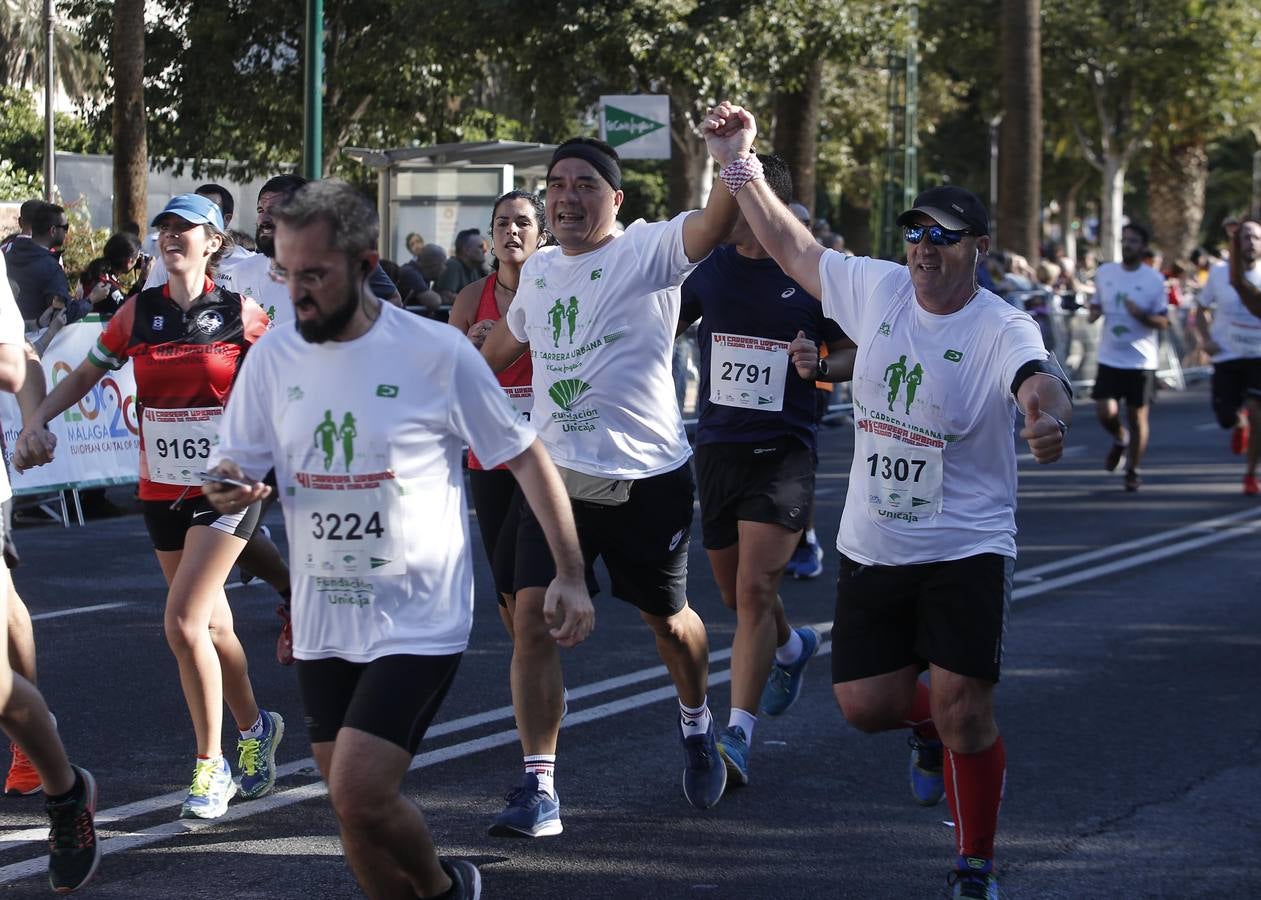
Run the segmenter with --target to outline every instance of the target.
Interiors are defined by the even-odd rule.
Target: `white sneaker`
[[[216,759],[197,759],[193,778],[187,797],[182,805],[180,818],[214,819],[224,815],[230,799],[235,795],[237,788],[233,780],[230,768],[226,760],[221,756]]]

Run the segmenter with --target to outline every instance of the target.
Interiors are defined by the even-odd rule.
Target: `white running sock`
[[[742,709],[733,707],[730,712],[729,716],[728,727],[739,727],[744,731],[746,742],[751,745],[754,730],[757,720],[756,716]]]
[[[783,666],[791,665],[799,659],[804,649],[802,640],[796,629],[790,629],[790,635],[787,641],[775,651],[775,662]]]
[[[817,545],[818,543],[817,537],[815,529],[813,527],[806,529],[805,537],[807,542],[812,545]]]
[[[240,731],[241,738],[246,740],[251,739],[261,739],[265,733],[265,727],[263,723],[263,711],[260,709],[259,715],[251,728],[246,731]]]
[[[712,717],[708,709],[706,697],[699,708],[689,708],[680,700],[679,705],[683,736],[687,738],[705,734],[711,725]]]
[[[533,774],[537,777],[540,790],[553,799],[556,798],[554,787],[554,773],[556,757],[554,753],[524,756],[524,771],[528,774]]]

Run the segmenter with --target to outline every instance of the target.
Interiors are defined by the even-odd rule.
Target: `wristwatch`
[[[1063,421],[1057,417],[1051,416],[1059,428],[1063,437],[1067,432],[1069,430],[1069,426]]]
[[[822,357],[817,360],[816,369],[816,380],[826,380],[829,373],[829,368],[826,358],[822,358]]]

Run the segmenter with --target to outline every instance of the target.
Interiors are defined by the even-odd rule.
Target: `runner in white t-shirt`
[[[687,557],[694,496],[689,447],[675,397],[671,366],[682,279],[730,232],[737,210],[728,192],[716,187],[705,210],[682,213],[666,223],[635,222],[615,238],[616,213],[622,202],[620,163],[614,149],[598,139],[576,138],[561,144],[553,155],[546,182],[547,221],[560,246],[541,248],[524,263],[515,299],[482,348],[496,372],[527,350],[532,356],[533,424],[565,479],[584,546],[590,590],[597,590],[590,566],[601,556],[610,574],[613,595],[635,605],[654,634],[658,651],[672,676],[679,697],[681,738],[685,749],[684,792],[690,804],[703,810],[718,802],[726,783],[726,770],[717,752],[712,717],[707,706],[708,642],[704,624],[686,600]],[[529,511],[523,510],[516,561],[512,685],[525,766],[524,780],[490,828],[492,836],[540,836],[560,833],[562,824],[553,780],[562,703],[561,664],[539,614],[543,588],[551,577],[551,564]]]
[[[1212,268],[1197,300],[1198,309],[1197,324],[1205,349],[1213,356],[1212,407],[1220,425],[1231,430],[1231,450],[1247,457],[1242,491],[1249,496],[1261,493],[1256,476],[1261,450],[1261,222],[1246,218],[1232,235],[1230,261]],[[1233,284],[1236,280],[1241,284],[1238,291]]]
[[[535,434],[503,393],[475,349],[455,329],[400,311],[372,295],[366,279],[377,258],[378,225],[374,211],[350,186],[337,182],[312,182],[276,211],[275,260],[291,291],[298,326],[269,332],[242,370],[222,424],[215,472],[249,485],[209,484],[206,493],[220,510],[236,510],[270,492],[260,479],[273,465],[286,516],[294,583],[293,626],[297,673],[313,750],[338,820],[347,861],[367,896],[478,897],[481,877],[468,860],[439,860],[419,808],[400,792],[402,779],[454,676],[472,623],[473,579],[461,461],[466,441],[489,466],[506,463],[515,473],[561,564],[542,608],[552,641],[570,646],[588,635],[595,616],[583,582],[581,553],[561,482]]]
[[[12,669],[9,641],[0,641],[0,721],[14,746],[21,749],[39,775],[52,828],[50,834],[49,878],[52,889],[64,894],[85,885],[96,872],[101,853],[94,826],[98,790],[91,773],[69,762],[55,723],[39,689]],[[22,387],[28,372],[23,318],[10,287],[4,257],[0,253],[0,390],[16,394]],[[11,578],[0,579],[0,621],[8,622]],[[0,463],[0,504],[12,496],[7,469]],[[0,544],[9,525],[6,517],[0,517]],[[19,466],[26,447],[14,447]]]
[[[748,148],[756,127],[749,112],[725,102],[713,112],[711,150],[757,239],[805,291],[821,299],[823,312],[859,344],[853,379],[856,449],[837,546],[841,553],[832,651],[834,692],[849,724],[866,732],[912,727],[911,787],[917,801],[931,806],[947,795],[956,826],[955,896],[997,896],[992,850],[1005,771],[1005,750],[993,717],[993,690],[998,679],[1014,555],[1016,476],[1013,417],[1023,409],[1023,437],[1039,463],[1059,459],[1072,407],[1068,385],[1047,355],[1033,319],[976,285],[976,261],[990,248],[988,214],[976,196],[953,185],[924,191],[898,221],[904,230],[907,265],[842,255],[822,248],[771,192]]]
[[[1104,319],[1098,347],[1098,368],[1092,393],[1099,422],[1114,441],[1103,463],[1108,471],[1114,471],[1124,456],[1127,461],[1124,484],[1127,491],[1136,491],[1141,483],[1140,464],[1149,439],[1149,404],[1154,395],[1159,346],[1159,332],[1169,328],[1167,293],[1162,275],[1141,261],[1149,239],[1145,229],[1131,222],[1122,229],[1121,263],[1103,263],[1094,275],[1095,292],[1089,311],[1089,322]],[[1121,424],[1119,402],[1125,400],[1128,430]]]

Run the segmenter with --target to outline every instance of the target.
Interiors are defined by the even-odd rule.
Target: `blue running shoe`
[[[180,818],[214,819],[222,816],[226,811],[230,799],[235,795],[237,788],[232,778],[231,771],[226,759],[221,756],[215,759],[197,759],[194,776],[185,800],[182,805]]]
[[[440,865],[450,878],[453,883],[453,890],[451,896],[457,900],[480,900],[481,894],[481,879],[480,872],[470,860],[448,857],[440,858]]]
[[[930,807],[939,803],[944,795],[943,754],[943,743],[938,740],[926,740],[912,733],[908,740],[911,751],[909,767],[909,780],[911,791],[917,803],[923,806]]]
[[[997,878],[993,871],[993,861],[977,857],[967,857],[959,856],[955,868],[947,877],[947,882],[953,887],[952,900],[999,900],[999,892]]]
[[[797,547],[785,571],[797,579],[812,579],[823,573],[823,549],[817,542],[809,541],[805,545]]]
[[[748,764],[749,746],[744,730],[739,726],[728,726],[718,738],[717,747],[724,761],[727,771],[728,783],[734,783],[743,786],[748,784]]]
[[[788,665],[782,665],[777,662],[773,662],[761,699],[762,710],[769,716],[778,716],[787,711],[800,695],[804,670],[807,664],[817,651],[820,639],[818,633],[812,628],[804,626],[794,629],[802,641],[802,652],[797,661]]]
[[[691,737],[683,737],[681,720],[679,725],[680,735],[685,752],[686,760],[683,776],[683,789],[687,800],[694,808],[702,810],[714,807],[721,797],[727,782],[727,767],[720,756],[716,744],[712,717],[709,727],[704,734]]]
[[[259,710],[265,730],[262,738],[238,740],[239,766],[241,771],[240,792],[244,799],[254,799],[264,796],[272,790],[276,779],[275,764],[276,750],[284,735],[284,721],[278,713]]]
[[[537,776],[532,773],[526,773],[521,786],[513,789],[506,795],[507,805],[503,811],[496,816],[488,831],[489,836],[504,837],[536,837],[560,834],[563,829],[559,811],[559,800],[540,789]]]

